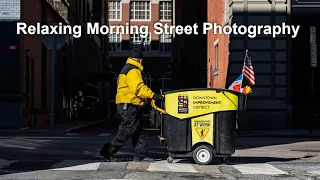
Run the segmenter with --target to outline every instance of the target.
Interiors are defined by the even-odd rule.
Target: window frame
[[[149,34],[149,37],[147,42],[144,42],[144,45],[148,44],[149,49],[148,47],[147,51],[145,48],[144,52],[151,52],[152,50],[151,44],[152,40],[152,36],[151,32],[147,33]],[[135,35],[139,35],[139,33],[134,33],[130,34],[130,42],[131,46],[133,45],[132,49],[133,47],[134,49],[137,45],[138,47],[140,46],[140,42],[137,44],[134,44],[131,37],[133,36],[133,40],[138,39],[138,37]],[[140,41],[143,39],[141,38],[143,37],[140,37],[141,39]]]
[[[172,12],[173,7],[173,3],[170,1],[161,0],[160,2],[159,0],[159,21],[165,22],[172,21],[173,15],[173,10]],[[171,14],[171,18],[169,19],[162,19],[161,16],[161,11],[166,12],[170,12]],[[161,9],[161,3],[167,3],[171,4],[171,9],[169,10]]]
[[[119,51],[117,47],[116,50],[117,51],[111,51],[109,47],[109,52],[121,52],[122,50],[122,34],[121,33],[117,34],[118,33],[114,33],[112,34],[108,34],[108,38],[109,42],[108,42],[110,46],[110,43],[115,43],[115,44],[119,43],[120,44]],[[110,35],[116,35],[116,40],[117,38],[118,34],[119,36],[119,41],[121,42],[110,42]]]
[[[129,15],[130,21],[151,21],[152,17],[152,5],[151,1],[130,1],[129,6]],[[132,15],[131,14],[132,12],[136,12],[137,11],[145,11],[145,16],[147,13],[147,11],[149,11],[149,18],[145,19],[136,19],[134,13],[133,16],[135,18],[131,18]],[[132,9],[131,6],[132,8],[132,3],[134,4],[133,7],[136,7],[135,3],[142,3],[141,2],[150,4],[149,5],[149,10],[141,10]]]
[[[111,0],[109,1],[108,2],[108,20],[111,21],[122,21],[122,1],[120,0]],[[113,9],[111,10],[116,12],[116,18],[117,16],[117,12],[119,11],[120,15],[119,19],[111,19],[110,16],[110,4],[111,2],[115,3],[114,2],[118,3],[119,2],[120,9],[118,10],[119,9]]]
[[[218,75],[219,65],[219,40],[217,39],[214,43],[214,58],[213,58],[214,60],[212,66],[213,66],[212,71],[212,76],[214,76]]]
[[[172,43],[172,36],[171,34],[167,34],[163,33],[159,35],[159,52],[168,52],[172,50],[172,45],[171,47]],[[170,46],[170,50],[166,51],[165,49],[167,48],[164,48],[166,44],[169,44]],[[168,38],[170,42],[163,41],[165,42],[161,41],[166,39],[165,37],[169,37],[170,38]],[[164,37],[162,36],[166,36]]]

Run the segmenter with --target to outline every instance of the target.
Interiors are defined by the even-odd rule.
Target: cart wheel
[[[213,158],[213,152],[212,148],[211,148],[206,145],[202,145],[198,147],[193,151],[193,159],[195,162],[196,163],[200,165],[206,165],[210,163],[211,163],[211,162]]]
[[[174,159],[170,156],[167,158],[167,162],[169,163],[172,163]]]

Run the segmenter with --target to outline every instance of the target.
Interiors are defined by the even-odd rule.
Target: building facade
[[[82,24],[90,20],[107,23],[107,4],[95,3],[91,1],[37,0],[22,1],[18,0],[0,2],[1,44],[2,49],[0,50],[1,60],[1,83],[6,85],[1,88],[0,108],[0,128],[18,128],[44,125],[49,123],[51,103],[51,53],[41,41],[40,36],[36,35],[18,35],[16,32],[16,23],[21,21],[30,24],[35,24],[39,22],[42,24],[48,24],[61,22],[64,24]],[[104,65],[107,60],[108,47],[107,46],[107,38],[84,36],[78,39],[74,39],[70,38],[62,48],[58,50],[56,55],[55,98],[55,118],[56,122],[60,122],[69,120],[70,104],[70,100],[77,91],[85,91],[89,83],[95,89],[90,91],[98,97],[99,86],[97,82],[92,80],[92,75],[105,71]],[[94,10],[101,14],[92,13]]]
[[[154,33],[154,24],[158,22],[163,24],[172,25],[173,11],[173,0],[147,0],[143,1],[133,0],[109,0],[109,26],[122,26],[129,27],[133,31],[129,33],[118,33],[109,34],[109,54],[112,65],[112,69],[114,76],[114,89],[116,89],[116,78],[122,67],[125,63],[132,49],[140,46],[143,40],[144,59],[143,57],[144,72],[143,75],[147,85],[152,87],[152,89],[158,92],[161,89],[170,89],[169,82],[165,81],[170,79],[170,73],[169,75],[170,68],[169,66],[171,61],[172,37],[170,34],[164,34],[158,35]],[[147,26],[149,34],[145,33],[139,34],[134,27],[140,27],[143,26]],[[146,32],[142,28],[142,32]],[[114,93],[111,97],[115,97]],[[166,79],[163,82],[163,77]]]
[[[207,71],[206,66],[207,68],[207,35],[203,34],[202,24],[207,21],[207,1],[197,1],[197,3],[190,1],[180,0],[176,0],[174,4],[175,4],[175,12],[174,23],[177,25],[187,26],[188,25],[192,26],[196,23],[199,27],[198,29],[199,35],[192,34],[188,35],[184,33],[180,35],[174,33],[173,42],[173,53],[171,69],[172,75],[172,89],[197,88],[203,88],[207,87],[206,85]]]
[[[279,0],[261,1],[252,0],[244,1],[234,1],[230,0],[222,1],[217,6],[214,1],[208,0],[208,18],[223,24],[222,17],[227,16],[227,24],[231,25],[235,23],[243,25],[280,25],[284,23],[287,25],[300,25],[300,29],[297,37],[293,38],[289,35],[278,35],[275,39],[267,35],[259,35],[254,38],[250,38],[246,35],[242,36],[232,34],[228,37],[229,41],[229,46],[225,47],[228,41],[225,35],[208,35],[208,57],[207,62],[209,71],[208,74],[208,86],[216,88],[227,88],[241,73],[244,61],[245,51],[248,50],[255,72],[256,85],[253,88],[252,94],[248,96],[246,111],[239,113],[239,129],[248,129],[252,130],[267,129],[278,129],[319,127],[318,121],[312,121],[314,113],[317,109],[319,96],[317,94],[318,85],[314,83],[318,76],[317,68],[311,68],[310,61],[310,26],[318,27],[319,23],[315,19],[319,17],[319,6],[316,1],[300,1],[296,0],[288,1]],[[225,46],[216,50],[215,46],[222,40]],[[212,65],[215,72],[211,73]],[[225,3],[225,8],[221,7]],[[318,36],[314,41],[318,41]],[[218,68],[214,67],[218,64]],[[212,62],[212,59],[217,60]]]
[[[208,48],[207,55],[207,82],[209,88],[218,87],[226,87],[226,81],[228,65],[229,53],[229,36],[225,34],[215,34],[210,31],[207,35],[208,40],[207,45],[207,50]],[[209,0],[207,8],[208,8],[208,22],[213,24],[216,23],[222,27],[223,27],[229,24],[229,6],[228,1],[224,0],[211,1]],[[216,13],[218,9],[220,13]]]

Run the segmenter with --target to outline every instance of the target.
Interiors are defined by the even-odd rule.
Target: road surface
[[[220,160],[216,159],[211,165],[203,166],[192,164],[189,159],[177,159],[174,163],[170,164],[166,162],[167,155],[165,146],[159,143],[155,132],[149,132],[147,138],[149,146],[149,155],[157,160],[152,163],[136,163],[132,162],[132,147],[129,141],[121,150],[117,156],[121,158],[121,162],[106,162],[100,157],[98,153],[101,147],[105,142],[110,141],[115,131],[105,126],[99,126],[98,128],[90,129],[86,131],[61,135],[57,135],[33,134],[29,135],[23,134],[2,134],[0,137],[0,179],[69,179],[183,179],[260,179],[315,179],[318,175],[320,178],[320,143],[319,139],[257,138],[249,138],[239,137],[237,140],[237,148],[236,152],[230,159],[228,164],[220,164]]]

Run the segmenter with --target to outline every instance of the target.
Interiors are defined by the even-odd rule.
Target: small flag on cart
[[[231,90],[238,91],[236,92],[241,92],[242,90],[241,86],[242,88],[243,74],[241,74],[229,87],[228,89]]]
[[[248,50],[246,50],[246,54],[244,59],[244,63],[242,73],[244,76],[249,82],[252,86],[255,85],[255,77],[254,70],[252,64],[251,58],[248,54]]]

